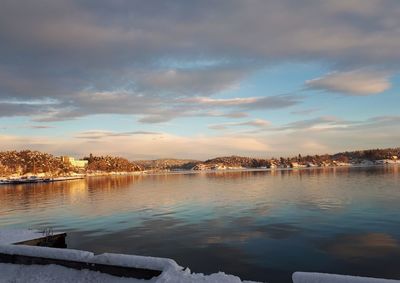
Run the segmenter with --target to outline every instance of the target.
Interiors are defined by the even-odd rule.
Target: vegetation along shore
[[[89,155],[80,159],[64,156],[57,157],[51,154],[29,150],[0,152],[0,179],[4,181],[14,178],[29,178],[32,182],[36,178],[41,178],[40,180],[54,181],[61,180],[66,177],[77,177],[91,175],[120,174],[128,174],[146,172],[192,170],[218,170],[241,169],[264,169],[287,168],[320,167],[347,166],[367,166],[389,164],[400,164],[400,147],[394,148],[365,150],[319,155],[308,155],[304,156],[300,154],[294,157],[264,158],[243,157],[237,156],[219,157],[203,161],[187,159],[167,159],[130,161],[122,157]]]

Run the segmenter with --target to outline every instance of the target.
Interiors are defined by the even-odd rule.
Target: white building
[[[78,168],[85,168],[88,164],[88,160],[76,160],[75,158],[67,156],[62,156],[61,159],[63,162],[71,165]]]

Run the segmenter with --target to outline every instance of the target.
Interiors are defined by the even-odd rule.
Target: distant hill
[[[372,161],[386,159],[390,159],[394,156],[396,156],[400,158],[400,147],[396,147],[398,148],[375,149],[362,150],[338,153],[333,155],[333,159],[336,159],[344,156],[350,159],[357,160],[361,160],[363,159]]]
[[[194,169],[197,170],[213,169],[224,168],[224,167],[228,169],[231,168],[252,168],[269,167],[271,163],[270,160],[266,159],[255,158],[235,156],[230,156],[228,157],[219,157],[207,160],[205,162],[196,164]]]
[[[18,174],[21,175],[29,173],[36,174],[43,173],[47,173],[53,175],[62,175],[66,173],[76,171],[73,167],[61,161],[61,159],[50,154],[44,153],[37,151],[25,150],[20,151],[8,151],[0,152],[0,176],[6,176],[14,174]]]
[[[199,163],[201,163],[201,161],[188,159],[159,159],[155,160],[144,160],[134,161],[145,170],[175,170],[173,169],[189,170]]]
[[[30,174],[65,175],[74,172],[84,173],[89,172],[132,172],[148,170],[198,170],[221,169],[256,168],[291,167],[337,166],[384,164],[385,163],[400,163],[400,147],[395,148],[362,150],[337,153],[336,154],[310,155],[303,156],[300,154],[296,156],[287,158],[282,157],[267,159],[248,157],[235,156],[219,157],[203,161],[187,159],[168,159],[148,160],[130,161],[124,157],[104,156],[94,156],[91,154],[83,159],[88,160],[86,168],[76,168],[62,161],[60,157],[56,157],[50,154],[29,150],[0,152],[0,176],[9,176],[15,174],[19,175]]]
[[[88,160],[87,168],[78,168],[62,161],[61,157],[57,157],[50,154],[37,151],[25,150],[20,151],[8,151],[0,152],[0,176],[9,176],[14,174],[18,175],[33,174],[42,174],[54,176],[63,175],[67,175],[71,173],[83,173],[92,171],[109,172],[128,172],[141,171],[144,169],[137,164],[121,157],[105,156],[96,156],[90,155],[84,159]]]
[[[226,169],[247,168],[282,167],[286,168],[291,167],[303,167],[326,166],[339,166],[363,164],[370,164],[375,163],[380,160],[387,163],[394,162],[400,162],[400,148],[389,148],[385,149],[376,149],[345,152],[338,153],[331,155],[327,154],[321,155],[309,155],[303,156],[300,154],[297,156],[287,158],[283,157],[267,159],[235,156],[223,157],[219,157],[207,160],[204,162],[198,163],[192,168],[195,170]]]
[[[90,153],[89,157],[85,157],[84,160],[88,160],[88,164],[86,169],[89,171],[93,171],[114,172],[126,172],[143,171],[143,168],[139,164],[130,161],[125,158],[121,157],[105,156],[94,156]]]

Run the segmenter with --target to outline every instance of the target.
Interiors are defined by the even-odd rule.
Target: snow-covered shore
[[[226,274],[222,272],[206,275],[198,273],[192,273],[187,267],[186,269],[180,266],[172,259],[107,253],[98,255],[85,251],[18,245],[0,245],[0,254],[35,257],[96,264],[101,264],[114,266],[138,268],[161,271],[160,275],[149,280],[143,280],[132,278],[114,276],[96,271],[92,271],[84,269],[78,270],[52,264],[48,265],[28,265],[4,263],[0,263],[0,282],[8,283],[15,282],[74,282],[78,283],[83,282],[145,282],[172,283],[196,282],[217,283],[235,283],[246,282],[235,276]]]
[[[158,283],[195,283],[199,282],[208,283],[233,283],[246,282],[235,276],[219,273],[208,275],[190,273],[190,271],[184,270],[186,271],[165,272],[159,277],[148,280],[144,280],[132,278],[114,276],[99,272],[87,270],[86,269],[80,270],[72,269],[57,265],[25,265],[0,263],[0,283],[35,283],[39,282],[44,283],[73,283],[94,283],[143,283],[147,282]]]

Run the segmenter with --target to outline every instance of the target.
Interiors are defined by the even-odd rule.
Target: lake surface
[[[244,279],[274,282],[291,282],[290,275],[295,271],[314,271],[400,279],[400,167],[311,169],[279,171],[254,171],[134,176],[98,177],[58,183],[0,186],[0,227],[49,227],[68,232],[67,247],[93,251],[97,253],[108,252],[125,253],[174,258],[181,266],[188,266],[194,272],[211,273],[221,271],[239,276]]]

